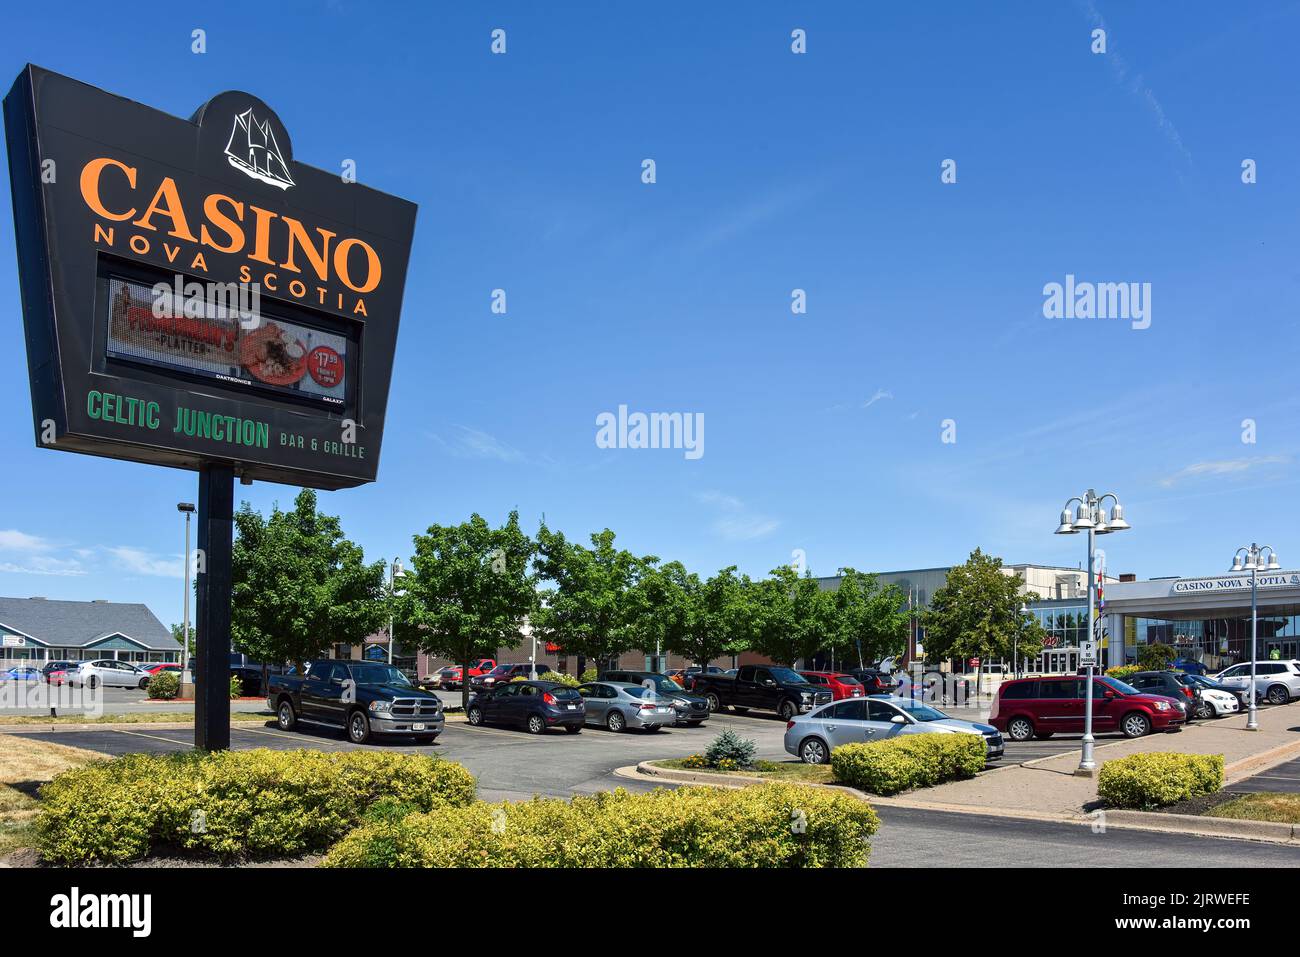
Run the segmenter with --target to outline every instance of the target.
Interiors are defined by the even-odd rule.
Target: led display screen
[[[150,283],[111,273],[101,281],[101,313],[107,317],[106,355],[110,358],[176,370],[238,386],[340,406],[344,406],[353,377],[349,372],[353,349],[346,336],[287,319],[264,310],[245,287],[238,284]]]

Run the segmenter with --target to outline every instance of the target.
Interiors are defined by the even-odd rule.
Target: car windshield
[[[645,696],[647,692],[651,690],[643,686],[639,685],[634,687],[623,687],[621,690],[630,696],[637,698]]]
[[[769,670],[771,674],[778,682],[785,683],[807,683],[806,679],[790,669],[782,668],[773,668]]]
[[[511,670],[511,665],[498,665],[492,669],[488,674],[494,675],[505,674]]]
[[[921,722],[925,722],[948,719],[950,716],[938,710],[917,702],[909,701],[898,705],[914,719]]]
[[[359,684],[393,684],[407,686],[411,685],[408,678],[398,669],[392,666],[376,664],[353,664],[348,667],[352,678]]]
[[[841,684],[849,686],[860,685],[860,683],[857,678],[849,675],[835,675],[835,680]]]
[[[1129,695],[1142,694],[1139,690],[1121,681],[1112,677],[1103,677],[1097,680],[1122,694]]]

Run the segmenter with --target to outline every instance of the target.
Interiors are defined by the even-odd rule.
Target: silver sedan
[[[621,732],[631,727],[651,732],[658,731],[661,727],[674,725],[676,718],[676,709],[671,698],[659,695],[651,688],[627,682],[592,682],[579,686],[577,690],[586,705],[586,723],[603,726],[614,732]]]
[[[1004,742],[1000,733],[992,726],[953,718],[941,711],[910,699],[877,696],[842,700],[796,717],[789,722],[784,740],[785,750],[809,764],[829,762],[831,749],[845,744],[887,740],[898,735],[921,733],[967,733],[980,735],[985,741],[988,760],[994,760],[1003,756]]]

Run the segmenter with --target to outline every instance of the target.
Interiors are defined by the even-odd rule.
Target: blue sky
[[[344,2],[115,5],[64,2],[7,9],[0,56],[5,86],[28,60],[181,116],[227,88],[263,97],[289,128],[297,160],[331,170],[353,158],[360,180],[420,204],[378,483],[321,497],[371,557],[409,556],[412,533],[477,512],[498,521],[511,509],[579,537],[609,525],[626,547],[710,572],[730,563],[758,576],[802,549],[816,574],[958,563],[977,544],[1009,561],[1077,565],[1084,542],[1051,535],[1062,502],[1089,486],[1119,492],[1135,530],[1106,541],[1112,570],[1152,575],[1216,573],[1252,538],[1273,543],[1286,567],[1300,567],[1300,539],[1291,510],[1300,440],[1295,374],[1300,237],[1297,121],[1299,5],[1092,3],[747,4],[743,14],[689,4],[375,4]],[[12,413],[0,420],[0,594],[147,602],[165,622],[180,620],[182,524],[173,504],[196,498],[196,475],[34,448],[9,209],[0,213],[0,405]],[[1043,317],[1043,286],[1070,275],[1089,281],[1151,283],[1151,324]],[[595,417],[618,409],[704,413],[705,453],[597,448]],[[258,509],[292,501],[294,488],[261,484],[238,491]],[[492,29],[507,30],[507,54],[489,53]],[[491,314],[492,289],[506,289],[508,314]],[[207,30],[207,54],[190,53],[192,29]],[[790,52],[792,29],[807,30],[807,54]],[[1258,184],[1240,182],[1244,158],[1257,161]],[[791,314],[794,288],[807,290],[807,314]],[[957,161],[957,183],[940,183],[942,160]],[[1089,51],[1096,26],[1107,30],[1107,53]],[[657,183],[641,183],[642,159],[656,160]],[[940,442],[942,420],[956,420],[956,443]],[[1242,443],[1244,418],[1256,420],[1257,442]]]

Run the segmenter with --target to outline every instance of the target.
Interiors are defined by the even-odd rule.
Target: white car
[[[68,672],[66,680],[71,686],[95,688],[102,687],[146,688],[151,677],[149,673],[127,662],[104,659],[93,661],[82,662],[76,670]]]
[[[1276,661],[1272,659],[1255,662],[1255,690],[1257,697],[1275,705],[1286,704],[1300,697],[1300,661],[1292,660]],[[1233,688],[1244,690],[1249,689],[1251,666],[1248,661],[1233,666],[1214,676],[1214,680]]]
[[[1222,717],[1240,712],[1240,705],[1236,696],[1228,692],[1206,688],[1199,688],[1200,698],[1203,704],[1197,718]]]

